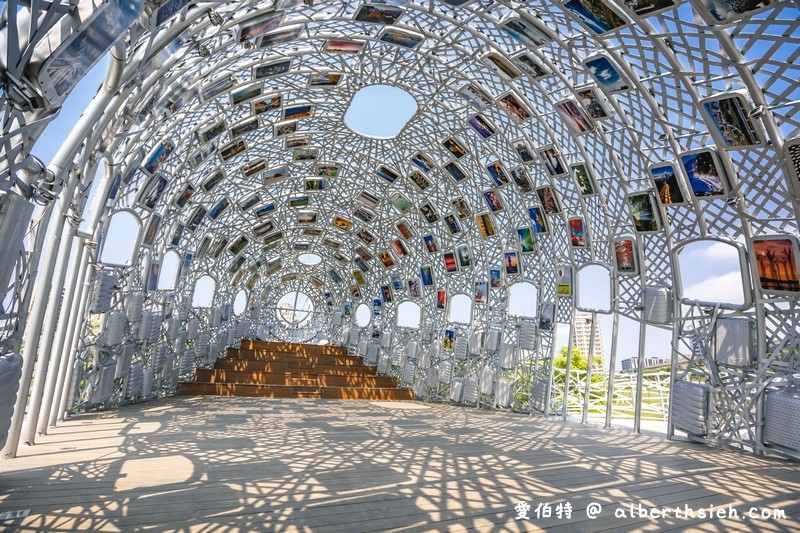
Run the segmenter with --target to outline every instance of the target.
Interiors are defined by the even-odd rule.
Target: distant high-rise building
[[[576,311],[574,322],[573,337],[573,346],[579,350],[584,355],[588,357],[590,356],[589,352],[590,348],[592,327],[592,314],[584,312]],[[602,361],[601,368],[605,367],[604,349],[601,326],[599,320],[595,320],[594,327],[595,335],[594,348],[592,356],[598,358]]]

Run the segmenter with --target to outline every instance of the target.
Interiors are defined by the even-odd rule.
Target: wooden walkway
[[[218,397],[176,397],[122,408],[118,411],[74,418],[52,431],[34,447],[22,447],[20,459],[0,462],[0,512],[31,509],[28,517],[0,522],[1,531],[276,531],[507,531],[549,529],[572,531],[631,530],[800,531],[800,465],[630,433],[453,406],[418,403]],[[647,508],[693,508],[696,517],[640,518],[637,504]],[[735,507],[739,517],[728,519],[700,518],[698,509],[728,510]],[[784,510],[786,519],[750,519],[750,508]],[[516,520],[515,504],[526,501],[532,508],[528,520]],[[570,502],[572,518],[556,517],[557,506]],[[594,502],[603,506],[595,520],[588,519],[586,509]],[[550,504],[551,518],[535,517],[537,505]],[[635,517],[614,517],[621,509],[627,513],[634,504]]]

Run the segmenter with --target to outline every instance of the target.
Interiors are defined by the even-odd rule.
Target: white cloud
[[[739,270],[720,275],[708,277],[694,284],[684,287],[683,294],[685,298],[710,302],[729,303],[739,304],[743,302],[743,289]]]

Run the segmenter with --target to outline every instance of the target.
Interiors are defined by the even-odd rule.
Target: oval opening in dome
[[[299,255],[297,259],[301,264],[309,266],[313,266],[321,263],[322,259],[319,255],[311,253],[307,253]]]
[[[391,139],[398,135],[419,109],[416,101],[411,94],[400,88],[388,85],[372,85],[360,89],[354,96],[344,116],[344,121],[347,127],[356,133],[370,138]]]

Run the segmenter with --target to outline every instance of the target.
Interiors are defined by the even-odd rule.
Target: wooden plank
[[[121,408],[115,413],[76,417],[55,428],[34,447],[22,447],[20,459],[0,462],[0,511],[31,507],[33,514],[24,521],[0,525],[16,531],[129,530],[146,529],[187,531],[294,529],[334,531],[433,530],[536,530],[543,527],[575,530],[738,529],[730,520],[659,521],[648,518],[621,521],[606,515],[591,521],[584,514],[589,501],[601,501],[608,510],[632,501],[658,505],[775,505],[794,510],[786,521],[748,524],[763,530],[797,530],[800,471],[797,464],[589,426],[448,405],[411,404],[423,408],[410,410],[384,402],[203,397],[176,397]],[[572,520],[515,521],[514,505],[519,502],[573,502]],[[81,447],[81,460],[61,449],[72,442]]]

